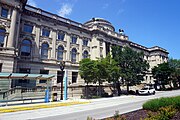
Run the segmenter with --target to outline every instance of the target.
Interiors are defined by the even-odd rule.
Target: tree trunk
[[[87,82],[86,89],[86,99],[90,98],[89,97],[88,92],[89,94],[89,89],[88,84]]]
[[[129,94],[129,83],[127,83],[127,94]]]
[[[118,96],[120,96],[121,92],[120,84],[119,81],[116,83],[116,88],[118,92]]]
[[[98,94],[100,97],[101,95],[101,85],[100,81],[99,81]]]

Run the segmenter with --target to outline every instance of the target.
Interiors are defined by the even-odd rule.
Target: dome
[[[93,18],[90,20],[83,24],[86,26],[91,27],[95,26],[99,26],[112,31],[115,31],[115,29],[112,24],[108,21],[102,18]]]

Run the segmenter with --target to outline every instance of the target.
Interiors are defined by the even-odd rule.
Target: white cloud
[[[74,7],[70,4],[66,4],[68,3],[65,4],[64,3],[58,12],[58,16],[59,15],[63,17],[70,15],[72,12],[72,7]]]
[[[109,7],[109,4],[107,3],[105,4],[104,4],[102,8],[105,9]]]
[[[117,13],[118,15],[123,13],[124,11],[124,9],[119,9]]]
[[[35,1],[33,0],[28,0],[27,4],[28,4],[32,6],[37,7],[37,5]]]

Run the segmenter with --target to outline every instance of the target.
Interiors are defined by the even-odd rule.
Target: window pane
[[[76,44],[77,40],[77,37],[72,37],[72,41],[70,41],[74,44]]]
[[[23,40],[22,44],[31,45],[31,42],[28,40]]]
[[[21,46],[21,56],[30,56],[31,54],[31,42],[28,40],[23,40]]]
[[[63,72],[61,71],[57,71],[57,83],[59,83],[63,81],[64,71]]]
[[[0,47],[3,47],[4,43],[5,35],[6,30],[4,29],[0,29]]]
[[[58,58],[56,59],[60,60],[63,60],[63,57],[64,47],[60,46],[58,48],[58,56],[57,54]]]
[[[0,47],[3,47],[4,43],[4,40],[5,36],[4,35],[0,35]]]
[[[83,45],[86,46],[88,45],[88,40],[83,40]]]
[[[19,78],[18,83],[25,83],[25,84],[21,84],[22,87],[26,87],[26,84],[29,83],[30,83],[30,80],[28,79],[20,79]],[[19,73],[28,73],[29,74],[30,73],[30,69],[28,68],[20,68],[19,71]]]
[[[50,32],[51,31],[47,29],[43,29],[42,34],[42,36],[49,37]]]
[[[72,83],[76,83],[77,82],[78,72],[72,72]]]
[[[49,70],[47,70],[41,69],[40,72],[40,74],[49,74]],[[48,81],[46,80],[40,80],[39,83],[46,83]]]
[[[0,34],[5,34],[6,30],[1,28],[0,30]]]
[[[8,9],[2,8],[1,12],[1,16],[7,18],[8,16]]]
[[[47,43],[43,43],[42,45],[41,52],[41,58],[46,59],[48,58],[48,51],[49,45]]]
[[[24,32],[32,33],[33,27],[32,25],[24,24]]]
[[[0,63],[0,72],[2,72],[2,63]]]
[[[76,62],[76,58],[77,50],[76,49],[72,49],[71,56],[71,60],[74,64]]]
[[[65,34],[63,33],[58,33],[58,40],[64,40],[64,38]]]
[[[88,52],[86,51],[84,51],[83,56],[83,58],[88,58]]]

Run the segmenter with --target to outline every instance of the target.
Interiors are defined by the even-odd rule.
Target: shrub
[[[143,104],[143,109],[154,111],[158,111],[159,109],[159,108],[168,106],[172,106],[171,105],[175,108],[180,109],[180,96],[176,96],[178,97],[173,97],[161,98],[155,99],[148,101],[147,102]]]
[[[160,108],[157,115],[154,115],[151,113],[148,114],[148,118],[144,119],[147,120],[169,120],[171,118],[176,114],[177,110],[172,106],[168,106]]]

